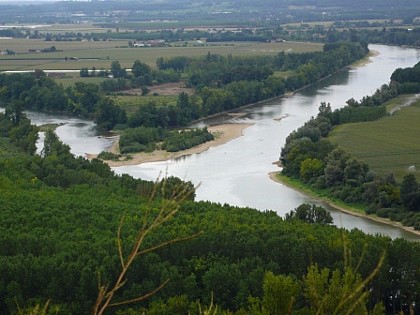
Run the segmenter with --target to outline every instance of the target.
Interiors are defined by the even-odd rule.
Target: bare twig
[[[168,279],[153,290],[141,296],[131,299],[118,302],[112,302],[116,292],[122,288],[126,282],[126,274],[136,258],[174,243],[189,240],[201,234],[201,231],[190,236],[175,238],[171,239],[145,249],[141,249],[148,234],[168,221],[173,218],[178,211],[181,203],[187,199],[193,192],[185,185],[179,185],[173,189],[169,199],[165,199],[166,187],[167,182],[164,179],[160,184],[157,179],[150,196],[148,208],[142,214],[142,222],[134,241],[131,250],[127,256],[124,256],[123,245],[122,232],[125,216],[122,217],[117,232],[117,242],[118,254],[121,265],[121,270],[113,286],[99,284],[99,289],[98,296],[92,311],[92,315],[102,315],[105,311],[109,307],[122,305],[139,302],[155,294],[165,286],[170,281]],[[152,216],[154,209],[153,204],[158,194],[157,193],[159,186],[162,198],[160,207],[156,214]]]

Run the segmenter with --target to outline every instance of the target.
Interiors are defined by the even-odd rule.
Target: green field
[[[126,111],[128,116],[133,115],[141,105],[153,102],[157,105],[168,105],[172,104],[175,105],[177,101],[177,96],[169,96],[161,95],[155,96],[149,95],[145,96],[129,95],[119,95],[115,96],[110,96],[114,101],[116,105],[121,106]]]
[[[408,173],[408,168],[414,165],[420,171],[420,142],[419,138],[420,132],[420,100],[411,105],[396,111],[392,115],[373,122],[347,124],[336,127],[330,135],[329,139],[336,144],[362,161],[368,164],[370,168],[381,174],[393,173],[398,180]],[[399,97],[400,104],[403,104],[408,96]],[[390,102],[389,107],[396,107],[395,100]],[[416,170],[415,174],[418,180],[420,179],[420,172]]]
[[[174,43],[172,47],[128,48],[128,41],[114,40],[115,41],[79,42],[47,41],[36,39],[0,39],[0,51],[10,50],[15,51],[17,55],[0,55],[0,70],[21,70],[21,71],[38,69],[47,70],[78,70],[84,67],[100,69],[109,69],[111,62],[117,59],[124,68],[130,68],[137,58],[153,67],[158,57],[168,58],[178,56],[185,56],[189,57],[202,56],[208,53],[226,55],[231,54],[235,56],[258,55],[275,55],[282,51],[297,53],[322,50],[323,45],[318,43],[294,42],[272,43],[246,42],[222,43],[206,43],[202,46],[196,46],[194,42],[188,43],[185,47],[181,47],[181,43]],[[57,51],[49,53],[29,53],[29,49],[42,49],[55,46]],[[65,57],[78,59],[65,61]]]
[[[59,77],[55,78],[55,81],[59,84],[63,85],[64,88],[71,86],[75,86],[73,85],[77,82],[99,84],[103,81],[108,79],[109,78],[99,77],[80,77],[79,73],[78,72],[76,73],[68,73],[63,77]]]

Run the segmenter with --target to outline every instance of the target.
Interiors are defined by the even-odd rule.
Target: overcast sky
[[[41,2],[53,2],[62,1],[60,0],[0,0],[0,3],[15,3],[13,4],[23,3],[36,2],[34,3]],[[77,1],[82,1],[87,2],[88,0],[75,0]]]
[[[37,2],[50,2],[54,0],[0,0],[0,3],[20,3]]]

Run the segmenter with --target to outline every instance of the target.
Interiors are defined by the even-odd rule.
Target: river
[[[127,173],[137,178],[154,180],[163,174],[173,175],[200,185],[196,193],[196,200],[206,200],[262,210],[274,210],[281,216],[305,202],[320,203],[284,185],[273,182],[267,174],[280,169],[272,163],[277,161],[286,137],[311,117],[316,115],[321,102],[329,102],[333,109],[344,106],[346,101],[351,98],[360,99],[366,95],[370,95],[383,84],[387,84],[394,69],[412,66],[420,60],[420,50],[371,44],[368,48],[378,53],[371,57],[369,63],[347,70],[343,70],[323,81],[302,90],[292,96],[273,100],[242,110],[244,114],[240,119],[227,116],[210,119],[198,125],[202,126],[226,122],[245,122],[254,124],[243,131],[243,136],[217,147],[213,147],[202,153],[168,161],[147,163],[139,165],[113,168],[117,174]],[[64,142],[70,145],[73,153],[80,155],[87,153],[98,153],[111,145],[112,140],[97,136],[92,122],[66,117],[58,117],[50,118],[44,114],[29,113],[30,118],[37,124],[50,123],[66,123],[55,130]],[[413,240],[420,240],[420,237],[397,228],[340,212],[330,208],[336,225],[348,229],[357,228],[367,233],[388,235],[393,238],[402,237]]]
[[[146,163],[141,165],[120,167],[114,169],[117,174],[127,173],[135,177],[154,180],[161,174],[174,175],[200,185],[197,191],[196,199],[241,206],[246,206],[262,210],[270,209],[282,216],[302,203],[314,201],[306,196],[286,186],[274,182],[267,177],[269,172],[278,171],[278,167],[272,164],[279,159],[279,154],[287,136],[311,117],[316,115],[321,102],[329,102],[333,109],[344,106],[346,101],[351,98],[359,99],[366,95],[370,95],[381,85],[389,82],[390,75],[396,68],[413,66],[420,58],[420,50],[378,45],[371,45],[370,49],[379,53],[371,58],[371,63],[349,70],[342,71],[321,82],[302,90],[291,97],[281,98],[244,110],[248,114],[240,119],[224,117],[206,121],[206,125],[224,122],[244,122],[254,124],[245,130],[243,136],[221,146],[211,148],[202,153],[170,161]],[[413,239],[420,239],[405,231],[369,220],[349,215],[331,209],[335,225],[349,229],[358,228],[368,233],[380,233],[394,237],[402,237]]]

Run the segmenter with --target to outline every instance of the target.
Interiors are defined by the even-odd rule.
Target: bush
[[[120,150],[122,154],[133,153],[139,152],[143,152],[147,150],[148,146],[147,145],[143,145],[138,143],[133,143],[127,146],[122,147]]]
[[[390,208],[381,208],[377,213],[378,216],[384,218],[388,218],[390,213],[392,209]]]
[[[117,161],[122,156],[110,152],[104,151],[102,151],[102,152],[98,154],[98,158],[104,160],[110,160]]]
[[[205,128],[202,129],[197,129],[178,132],[178,131],[171,132],[170,136],[165,139],[162,145],[162,149],[163,149],[169,152],[175,152],[187,149],[209,141],[214,140],[214,136]]]

